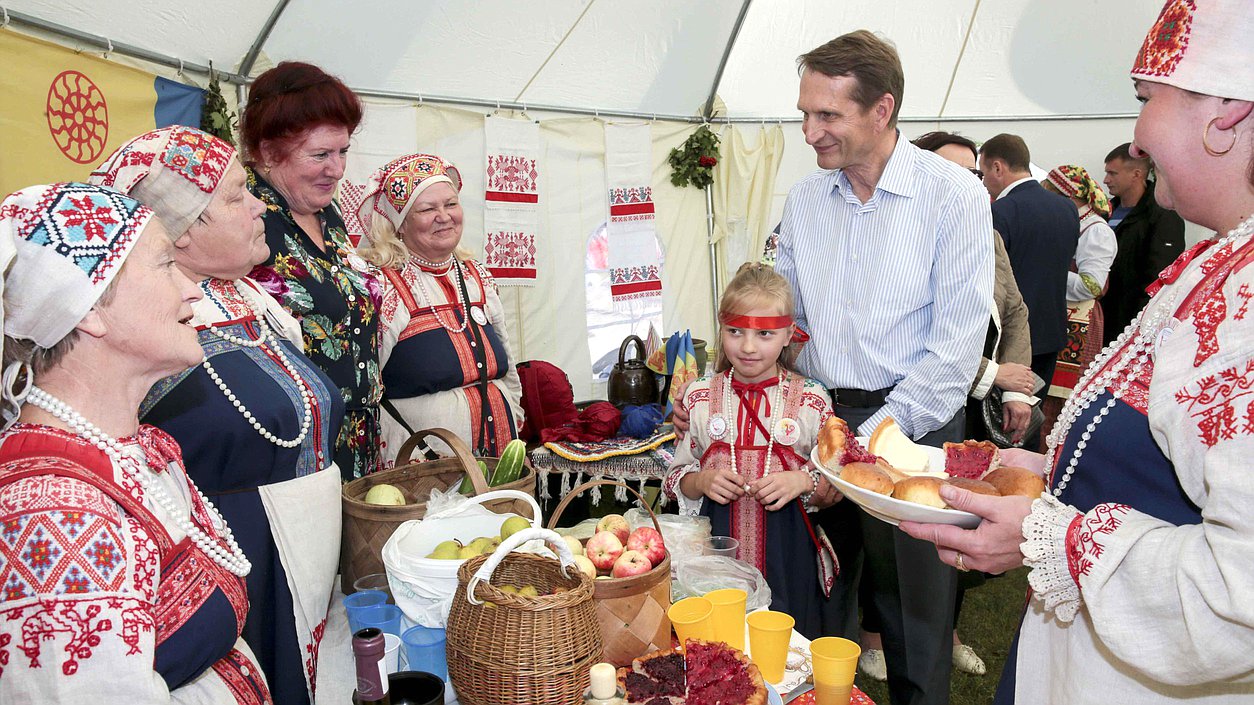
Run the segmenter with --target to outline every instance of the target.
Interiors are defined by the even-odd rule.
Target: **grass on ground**
[[[976,676],[952,670],[949,702],[953,705],[987,705],[991,702],[1021,616],[1027,589],[1027,568],[1022,568],[1006,574],[966,593],[958,629],[959,637],[983,659],[987,667],[986,675]],[[890,705],[887,684],[875,681],[859,673],[855,683],[879,705]]]

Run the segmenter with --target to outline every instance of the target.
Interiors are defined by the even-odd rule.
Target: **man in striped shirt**
[[[806,141],[815,149],[820,170],[797,183],[789,193],[781,222],[776,268],[794,287],[798,324],[812,336],[798,362],[801,371],[831,388],[836,414],[865,436],[889,416],[914,440],[936,446],[964,438],[964,403],[981,356],[992,294],[993,258],[989,199],[977,177],[935,154],[916,148],[895,129],[905,83],[900,60],[893,46],[864,29],[842,36],[800,57],[800,109]],[[861,606],[880,618],[893,705],[948,702],[956,573],[941,562],[932,546],[866,514],[849,502],[839,502],[820,518],[847,568],[828,606],[824,632],[851,634],[855,627],[846,608],[851,601],[859,531],[871,600]]]

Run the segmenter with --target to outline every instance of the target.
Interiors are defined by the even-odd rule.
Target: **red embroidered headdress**
[[[1132,78],[1166,84],[1205,95],[1254,101],[1254,76],[1250,71],[1254,64],[1254,4],[1247,0],[1168,0],[1144,41],[1131,72]]]

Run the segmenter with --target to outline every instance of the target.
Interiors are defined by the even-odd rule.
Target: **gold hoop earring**
[[[1208,154],[1215,157],[1219,157],[1227,154],[1236,145],[1237,137],[1235,128],[1230,128],[1234,134],[1231,143],[1221,151],[1217,151],[1208,144],[1209,130],[1222,118],[1216,117],[1209,122],[1204,131],[1203,138],[1203,146]]]

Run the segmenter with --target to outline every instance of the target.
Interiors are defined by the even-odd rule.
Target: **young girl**
[[[807,513],[817,509],[818,495],[831,494],[826,480],[807,463],[819,430],[832,412],[826,390],[818,383],[790,370],[806,334],[794,329],[792,296],[788,282],[766,265],[744,264],[726,288],[719,307],[720,345],[714,374],[694,381],[685,393],[685,406],[690,412],[690,430],[680,443],[663,489],[679,501],[681,512],[710,516],[713,534],[739,539],[739,559],[761,570],[772,590],[772,608],[794,616],[797,630],[811,639],[821,635],[820,605],[832,583],[834,554]]]

